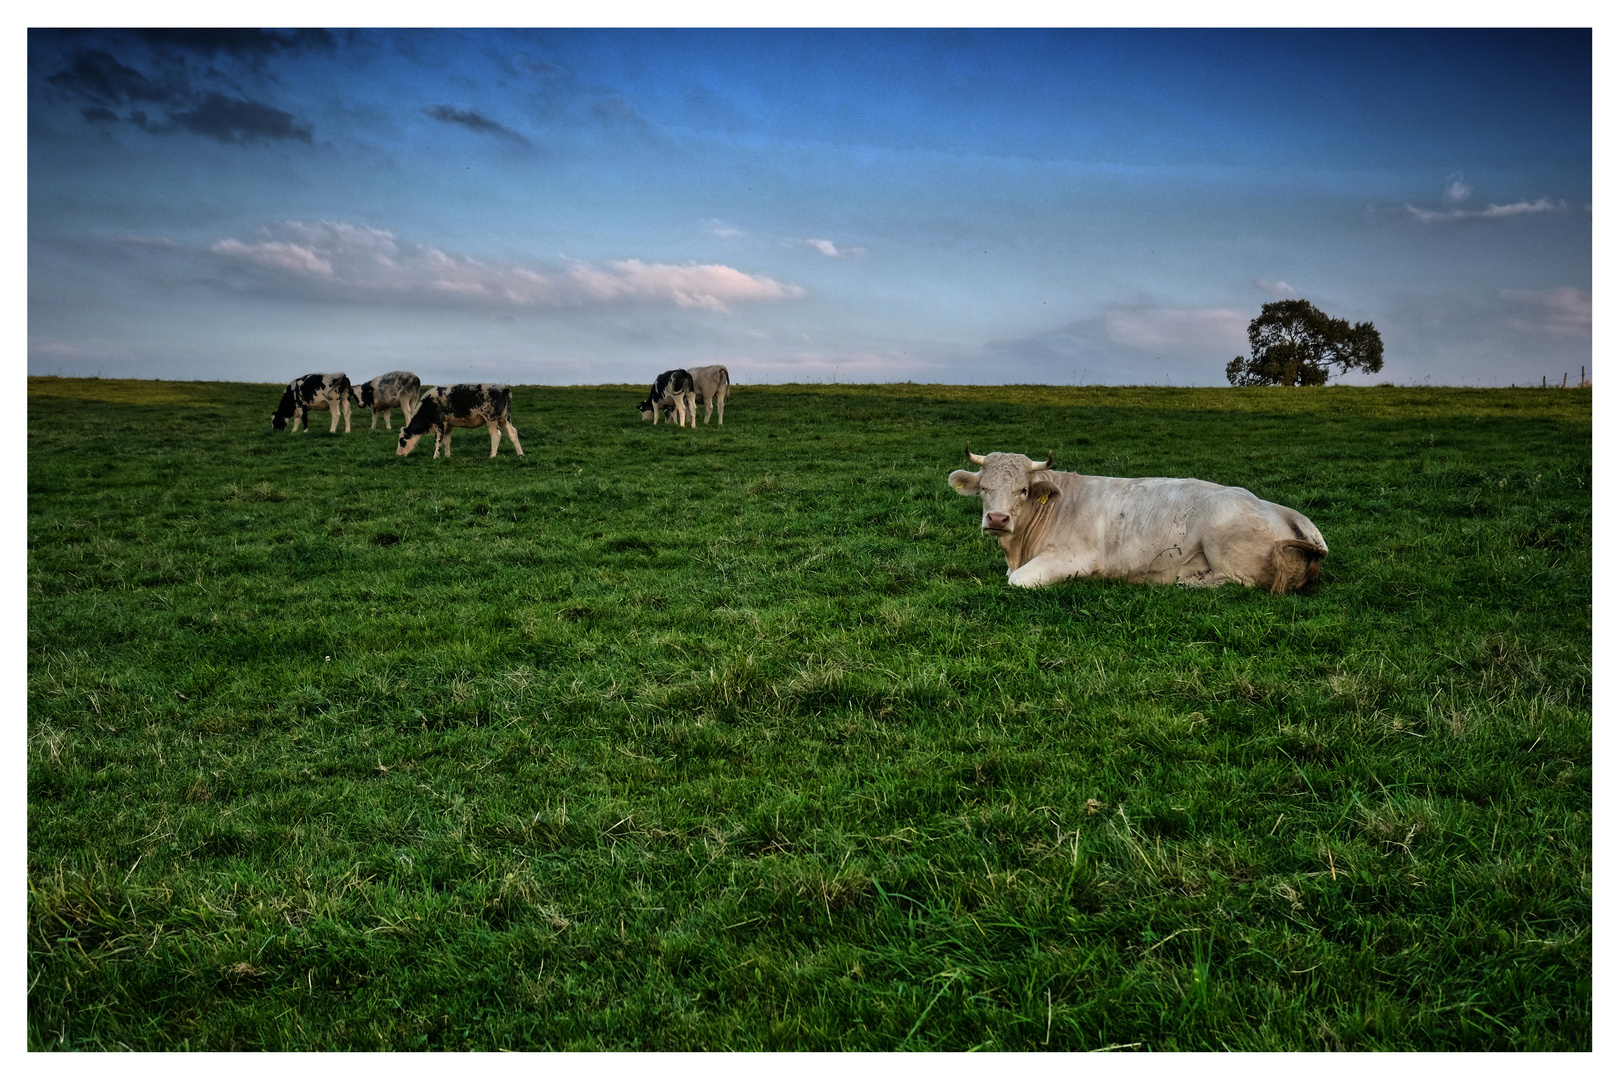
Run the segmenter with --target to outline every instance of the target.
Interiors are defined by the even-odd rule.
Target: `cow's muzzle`
[[[982,529],[987,532],[1007,533],[1011,531],[1011,520],[1010,515],[1003,513],[985,513],[982,523]]]

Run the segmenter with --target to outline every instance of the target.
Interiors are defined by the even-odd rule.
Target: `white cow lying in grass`
[[[1023,455],[1006,453],[974,455],[968,447],[967,455],[982,471],[955,470],[947,482],[962,495],[978,495],[982,501],[981,529],[998,539],[1007,559],[1009,583],[1030,588],[1074,577],[1096,576],[1146,582],[1210,586],[1231,582],[1268,588],[1274,595],[1296,590],[1317,578],[1319,561],[1329,549],[1311,520],[1289,508],[1260,499],[1247,490],[1194,479],[1097,477],[1051,470],[1052,458],[1040,464]]]

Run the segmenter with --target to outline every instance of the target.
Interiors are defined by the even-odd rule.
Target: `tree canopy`
[[[1380,335],[1370,321],[1351,325],[1347,320],[1331,318],[1303,298],[1266,303],[1247,329],[1252,355],[1235,357],[1226,367],[1227,380],[1235,386],[1286,385],[1312,386],[1325,384],[1336,365],[1340,376],[1354,368],[1376,374],[1383,366],[1383,347]]]

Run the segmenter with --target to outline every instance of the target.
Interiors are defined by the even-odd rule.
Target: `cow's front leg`
[[[1022,587],[1039,587],[1075,577],[1092,576],[1096,570],[1093,560],[1083,557],[1043,554],[1008,572],[1009,584]]]

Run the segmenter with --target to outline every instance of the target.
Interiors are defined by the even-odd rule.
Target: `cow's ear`
[[[1060,489],[1051,481],[1042,479],[1031,483],[1029,489],[1030,497],[1044,502],[1047,498],[1058,498],[1061,494]]]
[[[948,483],[962,495],[973,495],[979,493],[980,479],[979,473],[966,470],[955,470],[948,476]]]

